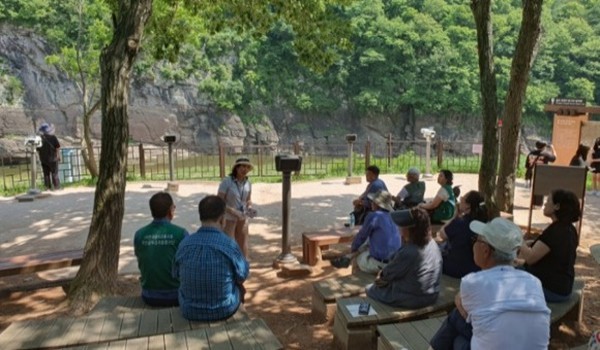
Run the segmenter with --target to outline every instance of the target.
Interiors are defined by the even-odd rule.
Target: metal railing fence
[[[348,169],[348,143],[307,143],[298,141],[290,144],[236,146],[216,145],[213,150],[200,153],[174,147],[173,154],[175,167],[174,176],[176,180],[217,180],[230,173],[230,167],[239,156],[247,156],[255,166],[251,176],[255,178],[272,178],[282,176],[275,169],[275,155],[280,154],[294,154],[302,156],[302,169],[296,175],[307,177],[346,176]],[[362,175],[367,165],[377,165],[383,173],[403,173],[410,167],[414,166],[426,172],[426,140],[407,141],[393,140],[390,136],[386,142],[358,142],[353,145],[353,175]],[[127,174],[129,180],[170,181],[168,147],[138,144],[129,146]],[[446,142],[439,139],[432,143],[431,158],[431,170],[433,174],[443,168],[463,172],[478,172],[480,164],[480,154],[474,152],[481,148],[475,143],[458,141]],[[29,187],[31,176],[31,152],[20,164],[12,164],[9,159],[0,157],[0,185],[5,191]],[[91,177],[84,164],[80,148],[64,148],[58,174],[63,184],[78,182]],[[38,185],[43,184],[42,166],[38,166],[36,177]],[[100,158],[100,147],[95,149],[97,163]]]

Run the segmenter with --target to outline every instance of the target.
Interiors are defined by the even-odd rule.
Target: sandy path
[[[3,256],[9,256],[48,251],[80,248],[84,246],[91,218],[94,188],[76,187],[53,193],[50,197],[28,202],[19,202],[11,198],[0,198],[0,248]],[[294,248],[300,245],[301,232],[305,231],[342,225],[351,209],[350,201],[362,192],[366,184],[344,185],[342,177],[323,181],[307,182],[292,182],[291,243]],[[281,212],[282,188],[281,184],[254,183],[253,188],[253,200],[260,215],[251,221],[251,256],[253,261],[276,257],[281,249]],[[136,230],[149,222],[150,218],[147,201],[152,194],[164,188],[166,183],[137,183],[128,183],[125,204],[126,208],[122,231],[120,271],[124,273],[137,271],[132,251],[132,238]],[[199,227],[197,203],[204,195],[215,193],[218,186],[217,182],[182,182],[174,195],[177,208],[174,222],[193,232]],[[589,252],[589,246],[600,242],[599,224],[600,212],[600,197],[588,195],[586,199],[581,246],[582,251]],[[527,224],[529,193],[519,181],[515,197],[515,223]],[[477,174],[457,174],[454,184],[461,185],[462,194],[477,187]],[[396,193],[405,183],[405,176],[381,175],[391,192]],[[541,210],[533,210],[532,226],[543,227],[550,221],[541,215]],[[434,178],[426,179],[427,189],[426,198],[433,197],[438,187]]]

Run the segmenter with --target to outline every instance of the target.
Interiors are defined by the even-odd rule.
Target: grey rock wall
[[[208,98],[197,91],[198,82],[176,83],[143,77],[136,77],[132,82],[130,93],[129,124],[131,141],[161,145],[160,137],[166,134],[174,134],[180,137],[179,145],[193,151],[205,151],[214,149],[220,140],[223,144],[239,148],[250,145],[275,146],[279,144],[288,145],[300,139],[312,148],[335,143],[343,145],[345,134],[356,133],[361,141],[383,142],[389,133],[402,140],[421,140],[420,128],[434,125],[440,136],[459,137],[463,140],[477,137],[480,126],[472,118],[466,122],[456,121],[456,125],[442,124],[434,118],[416,118],[411,111],[401,111],[395,116],[382,116],[363,118],[346,110],[342,110],[324,115],[303,113],[273,108],[265,111],[266,118],[251,124],[245,124],[239,116],[217,110]],[[9,74],[19,79],[23,87],[23,97],[9,106],[0,97],[0,154],[16,156],[24,152],[23,142],[16,142],[33,133],[41,122],[55,123],[57,136],[65,143],[76,142],[82,137],[80,121],[81,110],[78,88],[64,74],[45,62],[45,57],[52,51],[44,39],[29,31],[0,24],[0,61]],[[92,120],[93,138],[101,138],[101,118],[98,112]],[[0,79],[0,94],[4,91]]]

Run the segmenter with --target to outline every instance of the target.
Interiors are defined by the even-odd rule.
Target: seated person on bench
[[[386,185],[383,180],[379,179],[380,169],[376,166],[373,165],[366,168],[366,180],[368,184],[364,192],[356,199],[353,202],[354,209],[353,214],[355,218],[355,225],[362,225],[367,215],[371,209],[371,201],[368,197],[368,194],[374,194],[381,190],[387,190]]]
[[[569,299],[572,291],[575,275],[574,266],[577,254],[578,236],[576,229],[573,223],[580,220],[581,213],[579,200],[573,192],[559,189],[554,191],[548,196],[543,208],[543,214],[551,219],[552,223],[533,241],[524,242],[519,253],[519,259],[524,262],[524,269],[540,279],[542,284],[546,301],[551,302],[563,302]]]
[[[394,221],[401,229],[403,244],[393,257],[391,262],[379,273],[374,283],[368,286],[366,290],[367,295],[371,298],[391,306],[415,309],[435,304],[440,291],[440,282],[442,266],[442,259],[437,243],[432,239],[429,216],[425,210],[417,207],[410,209],[392,212],[391,216]]]
[[[454,278],[461,278],[469,273],[478,271],[481,269],[475,264],[472,246],[472,239],[477,235],[468,227],[473,220],[488,222],[488,216],[484,198],[480,192],[476,191],[470,191],[465,195],[460,197],[457,216],[441,228],[437,235],[444,242],[440,244],[443,260],[443,273]]]
[[[178,294],[179,280],[172,276],[173,259],[180,243],[188,233],[185,229],[171,223],[174,216],[175,207],[171,195],[166,192],[160,192],[153,195],[149,202],[151,212],[154,219],[150,224],[138,230],[134,237],[134,249],[141,275],[140,280],[142,289],[141,296],[145,303],[152,306],[178,306]]]
[[[439,172],[437,180],[438,184],[441,186],[433,200],[427,203],[419,204],[419,207],[427,210],[430,214],[432,223],[441,223],[452,218],[453,218],[455,212],[456,198],[452,187],[453,179],[453,173],[449,170],[444,169]]]
[[[527,272],[514,268],[512,265],[522,241],[522,233],[519,227],[504,218],[496,218],[486,224],[478,221],[471,222],[470,227],[477,235],[472,247],[476,264],[483,270],[471,273],[462,278],[459,292],[455,299],[456,308],[450,313],[430,342],[431,348],[436,350],[455,349],[547,349],[549,344],[550,312],[545,302],[541,284],[537,278]]]
[[[338,259],[331,261],[332,265],[338,267],[348,267],[352,258],[356,257],[356,263],[360,270],[369,273],[376,274],[387,265],[388,261],[395,252],[400,248],[401,244],[400,236],[398,228],[391,218],[390,214],[393,204],[393,196],[388,192],[383,190],[373,194],[367,195],[371,201],[371,210],[359,231],[355,237],[351,245],[351,253]]]
[[[180,244],[175,257],[174,273],[180,278],[179,297],[181,313],[184,318],[194,321],[215,321],[227,319],[235,314],[240,306],[244,301],[245,289],[243,285],[249,274],[249,264],[236,241],[224,231],[226,223],[225,217],[226,203],[220,196],[209,195],[203,198],[198,205],[201,225],[197,232],[189,236]]]
[[[406,178],[408,182],[400,191],[395,198],[395,202],[394,209],[398,210],[401,209],[407,209],[415,206],[419,204],[424,202],[424,196],[426,188],[424,181],[419,181],[420,174],[418,169],[414,167],[411,167],[406,174]]]

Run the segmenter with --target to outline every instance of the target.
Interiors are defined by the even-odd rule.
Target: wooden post
[[[220,178],[224,178],[225,176],[225,161],[224,146],[220,139],[218,142],[219,158],[219,174]]]
[[[365,144],[365,170],[369,165],[370,167],[370,153],[371,147],[370,138],[368,138]]]
[[[437,146],[436,144],[437,151],[437,165],[440,170],[443,166],[443,142],[441,138],[441,137],[437,139]]]
[[[138,147],[139,156],[139,160],[140,174],[141,178],[144,179],[146,178],[145,165],[145,153],[144,148],[142,143],[140,143]]]
[[[258,176],[261,177],[263,176],[263,148],[259,146],[257,147],[258,157]]]
[[[388,134],[387,143],[387,163],[388,171],[391,166],[392,150],[392,134],[390,133]]]

